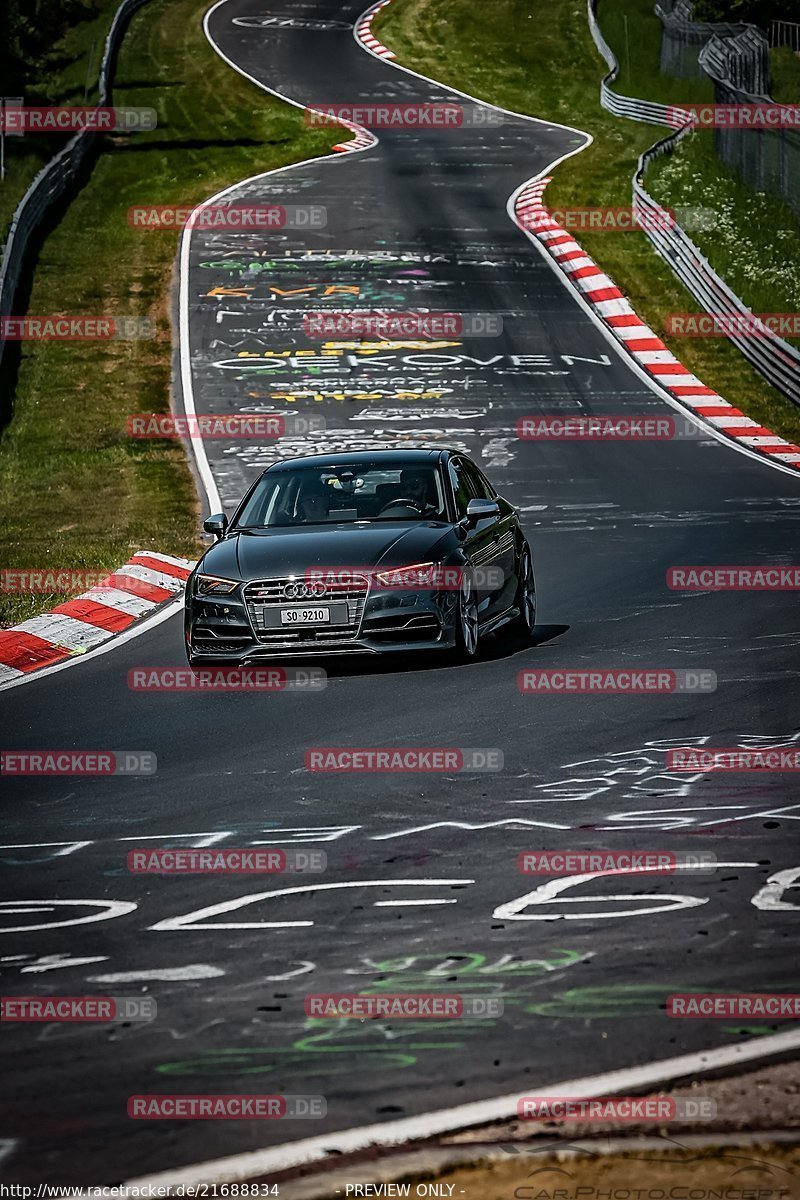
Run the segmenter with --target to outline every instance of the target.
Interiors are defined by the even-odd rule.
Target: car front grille
[[[195,654],[240,654],[243,649],[251,643],[249,638],[229,641],[196,638],[192,644],[192,649]]]
[[[310,645],[356,638],[360,627],[369,588],[369,578],[365,575],[349,575],[346,579],[327,581],[323,595],[303,596],[286,596],[285,588],[302,583],[303,579],[293,578],[255,581],[245,585],[244,594],[248,614],[258,641],[263,644],[278,644],[290,646]],[[298,628],[265,626],[265,614],[267,610],[285,605],[306,604],[310,606],[322,606],[343,601],[346,603],[346,621],[318,627]]]

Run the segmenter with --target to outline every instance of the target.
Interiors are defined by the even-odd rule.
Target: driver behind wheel
[[[297,516],[300,522],[313,524],[327,521],[329,517],[330,505],[330,493],[321,482],[314,480],[305,484],[297,504]]]
[[[414,501],[424,516],[428,516],[438,512],[438,504],[432,496],[432,477],[431,472],[423,470],[410,468],[402,471],[400,475],[402,495]]]

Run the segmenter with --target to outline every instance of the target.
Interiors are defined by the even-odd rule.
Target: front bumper
[[[378,654],[453,648],[454,643],[454,617],[456,598],[453,592],[427,592],[423,590],[367,591],[363,599],[351,604],[347,626],[288,629],[284,628],[265,629],[259,625],[252,601],[240,589],[232,596],[217,598],[195,596],[187,589],[185,617],[186,650],[192,665],[209,665],[220,661],[240,663],[271,658],[358,654]],[[257,583],[246,585],[250,588],[261,586]]]

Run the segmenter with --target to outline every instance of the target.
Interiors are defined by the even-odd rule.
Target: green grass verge
[[[773,98],[784,103],[800,105],[800,53],[794,52],[787,46],[772,48],[770,52],[771,92]]]
[[[132,440],[125,435],[125,416],[135,411],[169,411],[171,341],[167,296],[178,242],[176,233],[133,230],[126,221],[131,205],[195,203],[240,178],[327,152],[338,139],[336,129],[306,129],[301,111],[273,99],[232,71],[209,46],[200,27],[207,0],[150,0],[134,18],[121,50],[114,96],[115,104],[155,106],[160,124],[154,131],[107,139],[90,178],[44,244],[34,279],[28,312],[151,317],[157,334],[152,340],[24,344],[12,419],[0,439],[0,520],[3,530],[0,566],[109,569],[125,561],[133,550],[148,547],[193,557],[198,551],[196,490],[180,442]],[[64,598],[0,596],[0,622],[10,625]]]
[[[709,155],[710,132],[699,132],[682,143],[679,151],[656,161],[647,173],[648,188],[661,202],[671,206],[696,205],[712,209],[717,216],[713,229],[692,230],[692,239],[735,292],[756,312],[800,312],[800,226],[789,208],[778,200],[762,193],[753,193],[734,172]],[[791,340],[800,345],[800,339]]]
[[[697,79],[673,80],[662,75],[660,69],[661,24],[654,14],[651,0],[623,0],[613,4],[608,0],[599,0],[599,19],[603,36],[616,55],[620,65],[618,77],[613,86],[618,93],[650,101],[700,102],[714,100],[714,85],[707,76]]]
[[[491,5],[475,5],[472,0],[395,0],[377,16],[374,27],[383,42],[396,52],[399,62],[504,107],[578,127],[594,135],[592,146],[558,166],[545,198],[550,206],[558,209],[630,205],[631,179],[639,154],[665,133],[664,129],[615,118],[599,107],[599,82],[605,68],[589,34],[583,0],[493,0]],[[641,232],[579,231],[579,241],[626,293],[635,309],[694,373],[750,416],[793,441],[800,441],[800,411],[763,379],[725,338],[688,339],[665,335],[664,320],[669,313],[698,311],[698,306]],[[622,65],[618,91],[666,102],[709,98],[707,83],[671,80],[657,75],[660,27],[649,0],[605,0],[600,7],[600,24]],[[710,202],[706,182],[715,181],[715,197],[725,194],[729,173],[719,164],[703,134],[691,139],[691,155],[700,156],[705,174],[699,195],[689,172],[664,161],[648,179],[648,185],[663,203],[698,205]],[[789,224],[792,216],[780,204],[755,197],[740,185],[731,214],[726,208],[720,216],[732,227],[728,239],[710,237],[703,243],[718,270],[716,250],[725,243],[729,268],[736,257],[736,239],[746,230],[749,241],[776,267],[775,226],[759,227],[765,205],[775,204]],[[764,273],[757,294],[761,311],[789,311],[778,270]],[[753,271],[752,260],[741,265],[741,279]],[[781,259],[796,244],[781,240]],[[683,145],[673,158],[675,165],[689,147]],[[629,19],[626,47],[624,16]]]

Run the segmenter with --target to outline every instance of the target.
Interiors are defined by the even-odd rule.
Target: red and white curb
[[[337,116],[336,122],[344,126],[355,134],[354,138],[350,141],[334,145],[333,150],[342,153],[359,151],[370,148],[378,144],[378,138],[365,128]]]
[[[646,372],[674,399],[717,431],[753,451],[800,470],[800,446],[792,444],[750,418],[708,387],[676,358],[661,339],[637,316],[627,298],[570,234],[551,217],[543,202],[543,193],[551,177],[529,180],[517,194],[514,205],[515,218],[520,226],[539,240],[564,274],[610,331],[642,369]]]
[[[371,27],[374,18],[380,10],[388,4],[391,0],[382,0],[358,20],[355,29],[356,38],[374,54],[384,59],[394,59],[396,55],[376,38]]]
[[[55,608],[52,612],[33,617],[7,630],[0,630],[0,687],[38,670],[83,654],[118,635],[180,593],[194,565],[193,561],[148,551],[134,553],[126,564],[108,576],[101,587],[95,587]]]
[[[394,53],[382,44],[374,35],[371,28],[372,22],[378,11],[391,1],[382,0],[375,7],[371,9],[356,22],[354,31],[356,39],[373,54],[382,58],[391,59],[395,57]],[[374,146],[378,143],[378,138],[362,127],[339,118],[341,124],[354,131],[356,135],[353,141],[337,145],[332,149],[342,152],[356,151]]]

